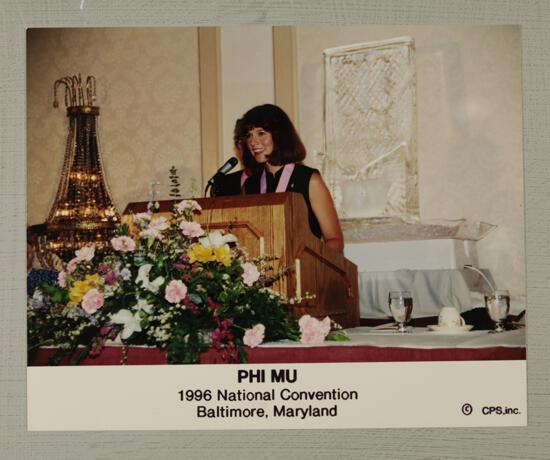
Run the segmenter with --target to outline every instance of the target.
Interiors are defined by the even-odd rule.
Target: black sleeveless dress
[[[318,221],[312,209],[309,194],[309,184],[312,174],[320,172],[318,170],[301,164],[296,164],[288,184],[286,191],[291,192],[299,193],[304,197],[308,211],[308,219],[311,232],[318,238],[322,238],[322,232]],[[244,185],[245,194],[255,194],[260,193],[261,172],[247,179]],[[271,193],[275,192],[277,185],[282,174],[283,168],[281,168],[273,175],[266,170],[266,192]]]
[[[212,187],[211,192],[211,196],[225,196],[238,195],[242,194],[241,185],[240,183],[242,174],[242,170],[221,177],[217,179]]]

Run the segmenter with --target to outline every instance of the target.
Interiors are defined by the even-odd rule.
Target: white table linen
[[[425,327],[413,328],[411,333],[397,333],[392,330],[378,330],[367,327],[359,327],[344,330],[351,340],[344,342],[326,341],[319,345],[305,345],[289,340],[264,343],[259,347],[305,347],[328,346],[367,346],[429,349],[446,348],[471,348],[510,347],[514,348],[525,347],[525,328],[499,333],[489,333],[489,331],[472,331],[454,334],[446,334],[430,331]]]
[[[388,293],[392,290],[406,290],[411,291],[413,298],[413,317],[438,316],[441,306],[456,306],[461,312],[472,308],[472,299],[470,291],[460,270],[453,269],[443,270],[404,270],[389,271],[362,272],[358,274],[360,313],[360,318],[377,318],[390,316],[388,304]]]

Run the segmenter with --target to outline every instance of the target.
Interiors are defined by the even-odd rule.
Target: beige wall
[[[515,294],[525,294],[524,221],[520,35],[518,26],[435,27],[431,26],[360,26],[354,27],[297,27],[300,131],[310,155],[323,150],[323,69],[322,50],[331,47],[386,39],[408,35],[415,39],[417,66],[418,154],[420,211],[422,219],[465,219],[494,223],[499,227],[477,244],[480,266],[491,270],[499,287],[511,289]]]
[[[274,102],[274,91],[272,37],[271,28],[267,27],[251,26],[253,27],[221,27],[221,35],[223,114],[223,156],[220,160],[220,165],[225,160],[234,155],[233,146],[233,133],[235,121],[251,108],[260,104]]]
[[[160,182],[161,198],[168,198],[168,170],[174,164],[177,168],[185,190],[189,190],[191,177],[196,177],[201,188],[201,159],[197,28],[149,28],[87,29],[70,29],[31,29],[28,33],[27,82],[28,121],[27,128],[27,223],[31,225],[43,222],[47,216],[55,196],[64,154],[68,124],[63,102],[57,110],[52,107],[54,80],[80,72],[84,80],[89,75],[95,75],[97,82],[97,104],[100,108],[99,127],[99,139],[107,179],[116,208],[122,212],[128,202],[148,200],[149,181],[156,180]]]

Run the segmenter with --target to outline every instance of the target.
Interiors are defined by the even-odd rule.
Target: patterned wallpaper
[[[80,73],[84,81],[88,75],[95,75],[97,84],[97,104],[100,108],[99,125],[99,139],[107,181],[116,207],[121,213],[129,202],[148,200],[149,181],[159,181],[160,198],[168,198],[169,189],[168,170],[173,165],[177,167],[185,196],[190,196],[191,179],[196,177],[199,194],[201,186],[201,164],[198,45],[196,28],[69,28],[63,29],[29,29],[27,38],[27,225],[42,223],[47,216],[56,194],[65,148],[68,124],[61,91],[60,108],[53,109],[53,83],[59,78]]]

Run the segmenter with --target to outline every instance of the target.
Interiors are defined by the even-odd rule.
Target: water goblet
[[[495,329],[489,332],[494,333],[504,332],[504,329],[502,323],[507,318],[510,307],[510,295],[508,290],[496,290],[490,294],[485,295],[485,306],[489,316],[495,323]]]
[[[413,304],[412,294],[408,291],[390,291],[388,300],[389,304],[389,308],[392,315],[398,326],[397,332],[402,333],[408,332],[404,325],[410,320]]]

